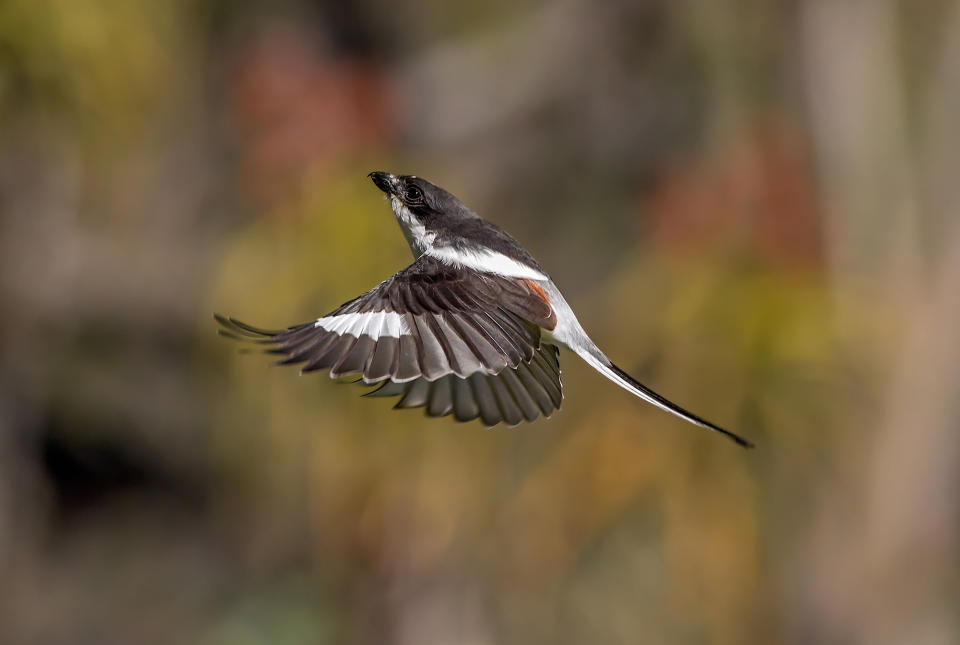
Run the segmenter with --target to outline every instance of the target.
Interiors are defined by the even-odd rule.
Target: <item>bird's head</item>
[[[416,255],[422,253],[433,244],[439,232],[459,219],[478,217],[452,194],[440,187],[422,178],[412,175],[400,175],[379,171],[368,173],[373,182],[390,200],[391,206],[411,247]]]

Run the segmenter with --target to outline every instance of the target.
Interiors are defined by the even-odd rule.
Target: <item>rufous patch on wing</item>
[[[549,305],[551,304],[547,295],[545,291],[539,284],[532,280],[526,279],[521,279],[520,281],[525,284],[535,292],[543,301]]]
[[[556,327],[557,323],[556,313],[544,288],[535,281],[528,279],[520,279],[519,282],[531,290],[534,296],[542,301],[547,307],[546,311],[535,322],[545,329],[552,330]]]

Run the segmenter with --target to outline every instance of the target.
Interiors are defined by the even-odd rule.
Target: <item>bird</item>
[[[637,397],[688,422],[720,434],[748,449],[755,445],[748,439],[697,416],[639,382],[611,361],[590,338],[554,282],[530,253],[512,235],[475,213],[450,192],[418,176],[375,171],[367,175],[385,195],[415,259],[413,263],[361,295],[316,319],[282,329],[264,329],[215,313],[221,335],[262,345],[266,352],[281,356],[277,364],[301,364],[301,374],[327,369],[332,378],[351,380],[372,387],[365,396],[400,397],[395,408],[425,408],[429,417],[453,416],[459,422],[479,419],[490,428],[502,422],[512,426],[550,416],[561,407],[563,396],[559,358],[560,347],[572,351],[603,376]]]

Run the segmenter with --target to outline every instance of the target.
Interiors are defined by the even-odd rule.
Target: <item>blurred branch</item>
[[[956,614],[950,591],[956,580],[960,521],[955,495],[956,473],[960,471],[960,436],[956,431],[957,393],[960,389],[960,346],[956,341],[960,318],[960,228],[956,221],[956,207],[960,202],[960,188],[954,178],[959,159],[953,106],[960,104],[960,77],[956,70],[960,32],[960,7],[954,7],[944,33],[942,57],[928,95],[926,130],[918,166],[931,174],[924,177],[922,198],[935,222],[952,222],[945,235],[943,259],[934,265],[935,277],[927,294],[918,289],[925,283],[915,271],[899,277],[895,284],[911,290],[910,323],[893,366],[886,394],[886,405],[863,476],[850,472],[830,487],[814,528],[805,602],[813,612],[801,629],[819,640],[877,643],[925,642],[938,643],[955,642]],[[881,253],[876,260],[860,263],[884,271],[878,284],[889,286],[899,265],[882,266],[890,257]],[[856,221],[847,234],[882,222]],[[865,203],[852,194],[848,203],[853,209]],[[898,228],[882,232],[895,244]],[[913,240],[899,241],[901,252]],[[893,206],[891,217],[905,216]]]
[[[955,180],[948,182],[934,176],[928,196],[933,216],[953,223],[945,244],[945,255],[926,304],[915,311],[910,332],[888,388],[889,406],[872,462],[865,554],[875,589],[885,590],[872,598],[871,619],[862,621],[861,632],[867,643],[916,641],[952,643],[956,617],[955,606],[947,599],[958,566],[957,547],[960,542],[960,516],[955,498],[956,473],[960,472],[960,439],[956,425],[957,394],[960,389],[960,346],[955,342],[960,324],[960,228],[956,221],[956,208],[960,203],[960,188]],[[942,109],[960,105],[960,77],[955,68],[960,51],[960,6],[954,6],[943,42],[943,54],[929,96],[925,157],[920,163],[921,169],[957,169],[960,158],[957,147],[955,118],[948,118]]]
[[[960,129],[956,118],[960,111],[960,16],[960,5],[955,5],[945,24],[942,40],[942,50],[932,72],[920,122],[925,128],[921,141],[921,156],[918,162],[924,207],[929,221],[928,239],[949,244],[951,229],[955,224],[960,208],[960,193],[957,189],[957,174],[960,167]],[[936,242],[933,247],[938,250]]]
[[[815,0],[801,4],[801,36],[815,155],[818,163],[828,242],[827,257],[837,291],[839,312],[843,317],[851,294],[862,292],[868,283],[880,292],[908,299],[917,284],[919,257],[918,209],[904,109],[903,87],[899,72],[896,4],[890,0],[851,3]]]

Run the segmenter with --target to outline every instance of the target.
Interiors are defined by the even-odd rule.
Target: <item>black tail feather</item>
[[[621,379],[634,388],[641,397],[656,403],[669,411],[690,422],[722,434],[744,448],[754,448],[755,444],[747,439],[714,424],[688,411],[657,393],[639,382],[623,370],[611,362],[608,367]]]

